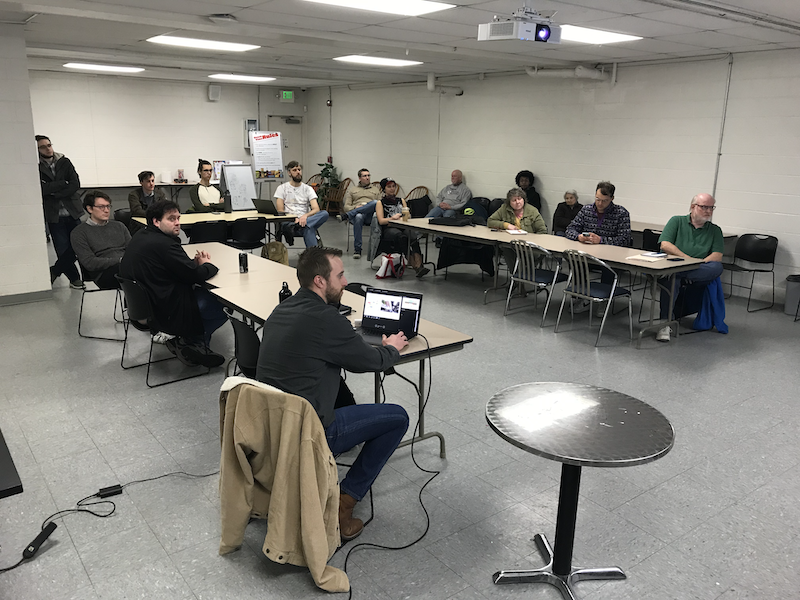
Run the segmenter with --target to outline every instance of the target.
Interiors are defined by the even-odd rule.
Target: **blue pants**
[[[49,223],[50,232],[53,242],[57,257],[56,263],[51,269],[51,274],[52,278],[58,277],[62,274],[66,275],[70,282],[82,279],[75,264],[76,257],[72,248],[70,238],[71,233],[80,223],[80,219],[75,219],[69,216],[63,217],[62,215],[57,223]]]
[[[723,271],[722,262],[712,262],[704,263],[691,271],[687,271],[675,274],[673,281],[673,287],[677,298],[677,291],[681,281],[687,281],[691,283],[709,283],[721,275]],[[669,308],[669,278],[663,278],[659,280],[661,287],[660,314],[660,319],[667,319]]]
[[[452,209],[443,209],[438,206],[433,207],[425,217],[425,218],[442,217],[452,217],[456,215],[456,211]]]
[[[327,211],[321,211],[308,217],[306,226],[301,229],[306,248],[317,245],[316,234],[319,227],[327,221],[329,214]]]
[[[326,429],[327,442],[333,454],[337,455],[363,443],[363,448],[340,485],[341,492],[349,495],[359,501],[365,496],[382,469],[399,444],[408,427],[409,419],[405,409],[399,405],[387,404],[359,404],[336,409],[334,413],[334,420]]]
[[[371,201],[366,204],[350,211],[346,213],[348,221],[353,224],[354,238],[354,253],[361,253],[362,247],[362,229],[364,225],[370,225],[375,211],[376,201]]]
[[[194,291],[198,306],[204,326],[204,342],[207,347],[210,343],[211,335],[227,321],[227,317],[224,312],[222,304],[205,288],[195,287]]]

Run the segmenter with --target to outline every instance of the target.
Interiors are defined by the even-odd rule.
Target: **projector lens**
[[[546,25],[538,25],[536,31],[536,40],[539,41],[545,42],[549,39],[551,32],[550,27]]]

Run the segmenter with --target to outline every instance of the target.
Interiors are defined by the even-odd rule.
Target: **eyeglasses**
[[[111,205],[110,204],[98,205],[94,204],[93,207],[94,208],[102,210],[109,210],[111,209]]]
[[[716,207],[714,206],[716,205],[703,205],[695,204],[696,207],[703,210],[714,211]]]

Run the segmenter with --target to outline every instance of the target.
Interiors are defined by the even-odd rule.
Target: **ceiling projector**
[[[530,41],[559,44],[561,40],[561,27],[551,22],[552,16],[545,16],[526,6],[514,12],[511,19],[502,20],[496,16],[494,22],[478,25],[478,41],[515,40]]]

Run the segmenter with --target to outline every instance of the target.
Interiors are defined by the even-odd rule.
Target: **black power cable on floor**
[[[346,555],[343,569],[346,574],[350,556],[354,551],[369,548],[385,550],[404,550],[420,542],[427,534],[430,528],[430,516],[422,498],[422,494],[426,487],[439,475],[441,471],[425,469],[418,463],[414,454],[414,446],[421,419],[430,397],[432,382],[432,368],[431,351],[429,341],[422,334],[417,335],[425,340],[428,354],[427,360],[428,364],[428,385],[424,400],[421,407],[412,437],[411,446],[411,457],[416,467],[421,471],[432,475],[422,486],[419,491],[418,500],[425,514],[426,524],[424,531],[418,538],[402,546],[390,546],[366,542],[359,543],[350,548]],[[410,383],[418,391],[418,398],[420,391],[415,384],[406,378],[400,377]],[[351,584],[348,596],[348,600],[352,598],[353,589]],[[385,401],[385,393],[383,393],[383,379],[381,379],[381,390]],[[372,515],[374,511],[371,505]]]
[[[99,518],[106,518],[112,516],[116,510],[116,504],[107,498],[121,494],[124,489],[131,485],[155,480],[174,475],[182,475],[193,478],[205,478],[219,473],[218,469],[213,473],[198,475],[187,473],[183,471],[177,471],[150,478],[135,480],[123,485],[116,485],[101,489],[97,492],[78,501],[75,508],[60,510],[50,515],[43,521],[40,532],[37,536],[25,549],[22,554],[22,558],[14,565],[0,569],[0,574],[16,569],[26,561],[32,559],[38,551],[43,542],[55,531],[57,525],[54,521],[70,514],[79,513],[86,513]],[[106,511],[97,511],[99,506],[104,506]],[[96,498],[100,501],[89,501]]]

